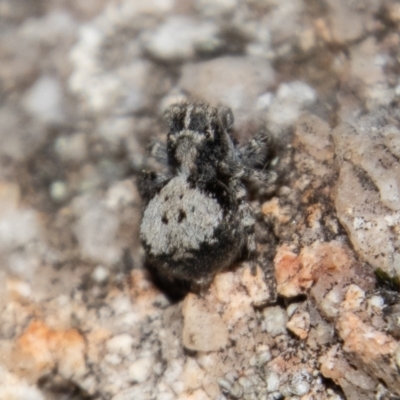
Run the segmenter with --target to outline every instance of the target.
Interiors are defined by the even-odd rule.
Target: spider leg
[[[249,260],[252,274],[255,275],[256,271],[256,261],[258,254],[256,245],[254,224],[256,223],[252,214],[252,209],[249,203],[246,200],[241,207],[240,213],[242,214],[242,228],[245,233],[245,241],[244,246],[246,253],[247,251],[246,258]]]
[[[242,161],[245,166],[249,168],[264,168],[270,159],[271,157],[273,140],[271,135],[265,132],[261,132],[252,139],[248,144],[244,146],[239,149],[239,153]]]
[[[255,220],[253,216],[253,211],[250,203],[246,200],[247,192],[244,186],[240,183],[236,183],[234,187],[235,196],[239,206],[238,214],[241,227],[241,230],[244,234],[244,240],[243,247],[246,252],[246,258],[250,260],[252,273],[255,273],[256,269],[255,261],[257,257],[257,251],[255,237]]]
[[[166,144],[161,142],[155,141],[149,145],[148,149],[150,156],[154,158],[157,162],[165,166],[169,165],[168,164],[168,156]]]
[[[157,172],[151,169],[144,169],[141,173],[137,183],[138,189],[141,196],[147,204],[153,196],[164,186],[172,177],[171,172],[163,173]],[[153,141],[148,147],[148,151],[151,157],[164,166],[168,166],[168,158],[166,144],[161,142]]]
[[[229,131],[231,127],[232,127],[234,123],[234,119],[232,111],[230,108],[222,106],[218,108],[218,115],[219,119],[222,124],[223,128],[227,131]]]
[[[274,184],[277,180],[278,174],[274,171],[267,171],[263,170],[251,169],[246,168],[243,177],[244,180],[252,184],[260,186],[263,185],[267,185],[269,186]]]
[[[160,191],[171,178],[170,174],[163,174],[148,170],[143,170],[138,180],[138,184],[137,184],[139,192],[146,204]]]

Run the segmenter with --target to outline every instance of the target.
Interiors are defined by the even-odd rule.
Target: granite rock
[[[362,256],[375,268],[380,268],[392,276],[399,275],[398,266],[399,252],[397,251],[398,243],[396,232],[399,221],[398,212],[400,205],[400,186],[398,171],[400,167],[396,154],[396,141],[400,136],[400,132],[396,126],[384,121],[380,122],[378,115],[370,115],[359,120],[357,126],[344,123],[335,129],[332,134],[335,144],[335,150],[340,168],[340,175],[337,183],[335,203],[339,219],[349,233],[353,245]]]

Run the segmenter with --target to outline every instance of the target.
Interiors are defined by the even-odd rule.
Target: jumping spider
[[[253,211],[247,199],[247,190],[245,185],[256,181],[260,184],[273,181],[275,176],[273,172],[264,171],[270,156],[270,136],[264,133],[257,135],[245,147],[237,147],[229,132],[233,122],[233,116],[230,109],[223,108],[217,109],[201,103],[180,103],[172,106],[165,112],[169,128],[166,145],[159,143],[152,144],[151,154],[157,161],[165,166],[165,173],[161,174],[151,171],[144,171],[139,181],[139,189],[145,203],[145,208],[140,229],[140,235],[149,263],[160,273],[170,279],[188,282],[193,285],[203,286],[208,284],[217,272],[228,267],[239,258],[244,257],[254,260],[256,252]]]

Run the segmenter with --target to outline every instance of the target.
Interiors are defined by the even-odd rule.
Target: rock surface
[[[353,245],[366,261],[376,268],[380,268],[392,276],[400,276],[400,266],[399,239],[396,233],[400,226],[399,212],[400,202],[400,166],[397,153],[397,144],[400,140],[400,132],[394,121],[386,120],[385,116],[377,114],[362,118],[355,125],[343,124],[337,127],[332,134],[335,144],[335,149],[340,167],[340,172],[335,200],[335,204],[340,221],[349,233]]]
[[[139,399],[180,400],[243,399],[394,400],[400,396],[400,242],[400,116],[399,111],[400,8],[398,1],[214,0],[183,1],[173,0],[49,0],[1,1],[2,37],[0,44],[0,140],[0,400],[124,400]],[[161,117],[166,107],[177,101],[194,99],[232,107],[236,121],[232,132],[240,144],[261,130],[272,132],[276,149],[271,165],[278,175],[278,185],[256,187],[250,197],[256,216],[256,237],[259,256],[253,267],[244,261],[217,275],[211,285],[199,293],[185,293],[181,287],[156,286],[145,266],[138,235],[142,206],[136,187],[137,174],[145,166],[157,168],[147,156],[145,147],[153,140],[164,140],[166,129]]]

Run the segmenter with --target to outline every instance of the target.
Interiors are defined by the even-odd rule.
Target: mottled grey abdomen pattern
[[[141,237],[153,256],[168,255],[176,260],[184,256],[189,250],[199,250],[201,245],[206,242],[210,244],[216,241],[215,234],[216,228],[220,225],[223,218],[223,212],[217,200],[210,197],[195,189],[190,188],[184,176],[178,176],[170,181],[149,203],[144,213],[141,228]]]
[[[242,252],[245,244],[245,235],[240,223],[241,215],[236,207],[224,211],[219,202],[212,193],[206,193],[195,187],[191,187],[187,182],[187,177],[183,174],[172,179],[148,204],[144,213],[141,226],[141,238],[146,250],[148,260],[167,276],[193,282],[201,285],[207,284],[216,272],[232,264]]]

